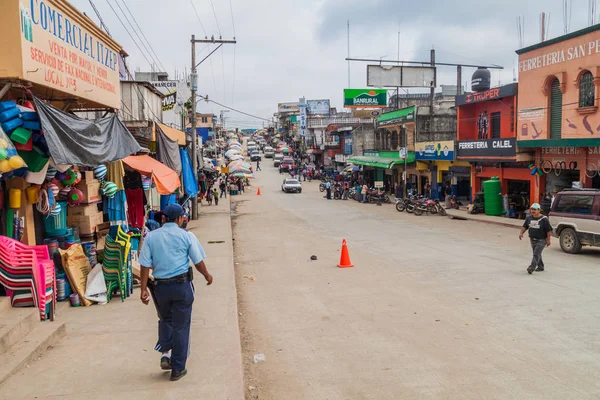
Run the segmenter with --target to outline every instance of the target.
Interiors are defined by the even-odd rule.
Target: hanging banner
[[[344,89],[344,107],[349,108],[383,108],[387,107],[387,89]]]

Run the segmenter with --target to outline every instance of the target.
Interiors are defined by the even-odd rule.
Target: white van
[[[275,153],[275,151],[272,147],[268,146],[267,145],[264,149],[264,154],[265,158],[273,158]]]

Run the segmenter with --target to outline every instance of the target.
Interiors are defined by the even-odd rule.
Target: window
[[[208,117],[201,117],[201,122],[204,123],[208,123]]]
[[[593,76],[590,71],[585,71],[582,75],[579,82],[579,107],[593,107],[595,104],[595,87],[593,81]]]
[[[560,89],[560,83],[558,79],[554,78],[551,84],[550,99],[550,139],[561,139],[562,133],[562,93]]]
[[[514,132],[515,124],[515,109],[514,105],[511,105],[510,110],[510,132]]]
[[[591,215],[594,201],[594,196],[586,195],[560,195],[558,201],[555,207],[555,212],[567,213],[585,215]]]
[[[500,138],[501,126],[501,113],[499,112],[493,112],[495,113],[491,113],[491,138],[494,139]]]

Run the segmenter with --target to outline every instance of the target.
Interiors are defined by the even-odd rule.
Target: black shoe
[[[173,381],[177,381],[187,375],[187,369],[185,369],[181,371],[172,371],[171,374],[170,380]]]
[[[162,357],[161,358],[160,365],[162,370],[171,370],[171,358],[169,357],[164,356]]]
[[[528,274],[532,274],[534,271],[535,269],[536,268],[531,266],[527,268],[527,270]]]
[[[544,270],[544,268],[543,267],[539,267],[534,270],[537,272],[543,272]]]

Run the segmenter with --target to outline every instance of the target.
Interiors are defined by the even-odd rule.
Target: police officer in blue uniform
[[[194,288],[192,282],[192,270],[189,265],[189,259],[204,277],[209,286],[214,280],[207,270],[204,260],[206,255],[197,238],[191,233],[181,228],[185,218],[183,208],[177,204],[171,204],[165,208],[164,213],[167,222],[160,228],[150,232],[146,237],[140,255],[139,261],[141,266],[141,301],[147,305],[150,300],[150,290],[159,315],[158,342],[155,349],[162,353],[160,365],[163,370],[171,370],[171,381],[179,380],[187,374],[186,363],[189,352],[189,344],[192,306],[194,299]],[[150,267],[153,271],[154,282],[148,282]]]

